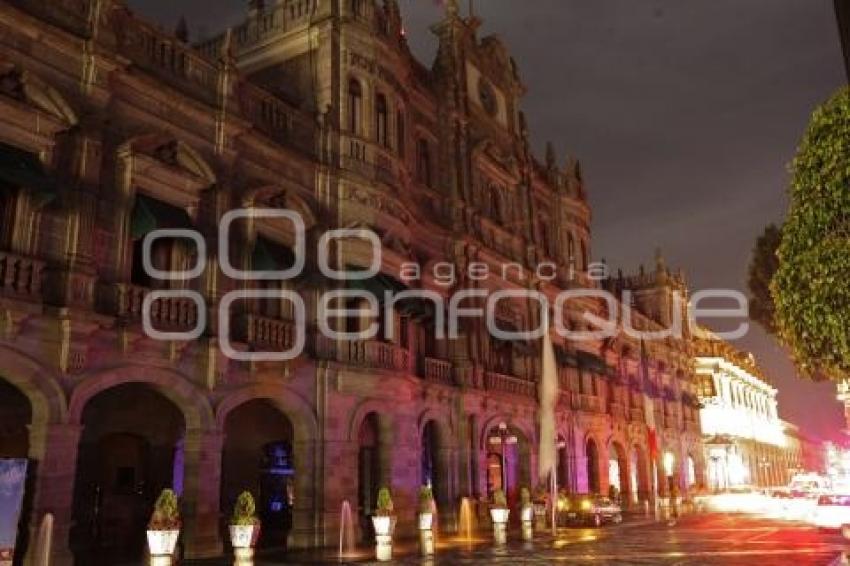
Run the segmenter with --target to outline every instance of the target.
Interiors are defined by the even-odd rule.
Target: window
[[[382,94],[378,94],[375,103],[375,115],[376,137],[377,143],[384,147],[389,147],[388,124],[388,109],[386,97]]]
[[[568,232],[568,263],[571,267],[575,267],[575,241],[572,234]]]
[[[352,15],[356,18],[363,16],[363,0],[350,0],[350,7]]]
[[[397,138],[396,143],[398,154],[403,158],[405,154],[406,147],[405,140],[405,117],[403,112],[400,109],[397,113],[396,122],[396,134]]]
[[[503,217],[502,214],[502,209],[501,196],[498,187],[492,186],[490,190],[490,215],[494,220],[501,221]]]
[[[701,398],[707,398],[714,397],[716,394],[714,383],[713,376],[709,375],[701,375],[699,379],[697,395]]]
[[[585,241],[582,240],[580,245],[581,247],[581,255],[580,259],[581,263],[581,270],[585,272],[588,268],[589,260],[587,248]]]
[[[417,180],[429,187],[431,186],[431,166],[430,147],[428,141],[424,139],[419,139],[417,143]]]
[[[360,133],[360,127],[362,116],[362,88],[359,82],[355,79],[350,79],[348,89],[348,128],[351,133],[356,134]]]

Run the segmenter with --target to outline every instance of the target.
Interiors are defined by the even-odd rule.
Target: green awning
[[[556,345],[554,348],[555,355],[558,365],[565,367],[578,367],[578,361],[575,355],[570,352],[562,346]]]
[[[585,351],[577,350],[576,355],[578,361],[579,367],[605,375],[610,375],[611,373],[610,369],[604,360],[598,356]]]
[[[251,269],[254,271],[283,271],[292,267],[295,263],[295,257],[293,252],[287,247],[271,241],[261,236],[259,236],[256,240],[252,254],[252,265]]]
[[[58,194],[58,187],[55,181],[45,170],[37,155],[6,144],[0,143],[0,182],[7,185],[25,190],[29,192],[36,207],[40,207],[54,200]]]
[[[131,234],[133,239],[139,239],[153,230],[182,228],[183,229],[193,229],[193,224],[188,214],[184,209],[168,204],[139,193],[136,197],[131,224]]]

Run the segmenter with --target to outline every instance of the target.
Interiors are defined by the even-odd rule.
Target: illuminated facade
[[[708,484],[713,490],[723,490],[746,486],[768,487],[786,484],[792,472],[801,466],[801,447],[794,430],[786,431],[791,425],[782,421],[778,416],[776,390],[760,370],[751,354],[740,352],[729,344],[716,339],[697,340],[696,370],[698,378],[698,394],[702,407],[700,411],[701,427],[704,437]]]
[[[414,60],[406,45],[397,2],[308,0],[252,1],[246,23],[195,48],[135,16],[117,0],[0,0],[0,158],[0,206],[0,457],[28,457],[35,464],[24,522],[32,533],[45,512],[53,512],[55,564],[131,561],[142,554],[144,525],[158,489],[174,485],[183,502],[182,553],[191,558],[221,555],[227,516],[240,489],[255,491],[263,521],[263,543],[304,548],[336,544],[342,507],[348,501],[357,531],[366,539],[379,485],[392,488],[400,535],[414,534],[418,487],[432,484],[444,530],[453,530],[460,498],[484,499],[503,486],[512,505],[536,476],[539,354],[536,344],[496,340],[478,320],[463,320],[458,339],[435,339],[435,312],[419,302],[400,306],[377,322],[393,336],[333,342],[318,332],[315,312],[320,293],[340,286],[317,275],[312,251],[304,274],[289,282],[235,281],[219,270],[215,227],[228,210],[252,206],[296,211],[305,222],[309,251],[329,228],[370,228],[382,242],[381,275],[367,282],[371,290],[400,290],[399,267],[406,262],[422,265],[422,277],[410,285],[443,295],[462,289],[536,289],[551,297],[566,288],[596,288],[601,284],[588,276],[591,238],[586,187],[576,160],[560,164],[550,149],[542,162],[533,157],[519,102],[525,87],[505,46],[496,37],[477,37],[478,20],[459,16],[456,2],[447,2],[446,16],[435,27],[440,49],[431,69]],[[555,344],[562,388],[557,414],[559,484],[574,492],[606,492],[615,483],[627,502],[651,500],[678,481],[683,493],[705,482],[690,338],[686,337],[645,344],[624,334],[613,339]],[[306,349],[290,362],[239,361],[223,356],[216,310],[225,292],[255,288],[296,291],[307,302]],[[155,228],[197,230],[207,242],[208,272],[189,281],[151,279],[140,262],[143,236]],[[291,304],[270,298],[242,300],[230,316],[230,336],[240,352],[289,349],[296,331]],[[152,291],[197,290],[208,308],[208,323],[195,341],[153,340],[141,330],[142,304]],[[292,261],[294,234],[290,224],[261,219],[237,228],[228,249],[231,263],[252,270],[284,269]],[[685,285],[659,261],[654,271],[605,281],[612,290],[635,290],[634,326],[662,330],[671,318],[670,295]],[[151,319],[157,330],[186,331],[198,325],[200,307],[190,300],[166,296],[153,301]],[[155,268],[179,270],[196,261],[190,244],[165,238],[152,251]],[[500,302],[496,317],[504,328],[532,328],[537,311],[520,300]],[[334,267],[367,265],[369,250],[348,241],[334,249]],[[572,329],[586,328],[581,311],[602,308],[589,298],[564,309]],[[433,268],[442,261],[454,267],[460,279],[450,289],[437,283]],[[506,263],[516,267],[486,282],[470,275],[469,266],[483,264],[499,275]],[[556,265],[551,281],[534,274],[547,259]],[[494,443],[502,429],[515,442]],[[365,321],[351,318],[344,325],[357,330]]]

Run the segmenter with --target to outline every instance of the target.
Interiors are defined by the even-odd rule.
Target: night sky
[[[845,82],[832,0],[477,0],[474,10],[484,21],[480,34],[498,34],[506,43],[529,90],[523,103],[534,145],[542,157],[545,141],[554,141],[561,163],[569,153],[581,159],[593,210],[593,257],[633,272],[641,262],[651,267],[655,248],[660,246],[670,266],[683,268],[693,289],[725,287],[746,291],[746,270],[753,242],[766,224],[781,221],[786,208],[787,167],[813,108]],[[798,379],[785,353],[755,325],[738,346],[752,351],[780,390],[780,414],[816,437],[835,438],[845,423],[830,384],[814,384]],[[131,7],[171,30],[181,14],[186,16],[193,38],[215,32],[242,20],[247,0],[130,0]],[[439,3],[432,0],[401,0],[410,47],[429,66],[435,50],[435,40],[427,28],[440,17]]]

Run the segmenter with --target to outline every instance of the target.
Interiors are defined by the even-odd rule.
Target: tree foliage
[[[780,263],[776,254],[781,240],[781,231],[775,224],[769,224],[758,238],[754,247],[748,271],[749,307],[749,315],[752,320],[758,323],[767,331],[772,334],[776,333],[774,318],[775,312],[774,300],[770,290],[770,285]]]
[[[815,111],[792,165],[791,201],[778,252],[779,266],[772,283],[771,289],[776,308],[775,319],[779,336],[790,348],[800,370],[809,377],[824,377],[839,381],[850,374],[850,232],[850,91],[844,89]]]

